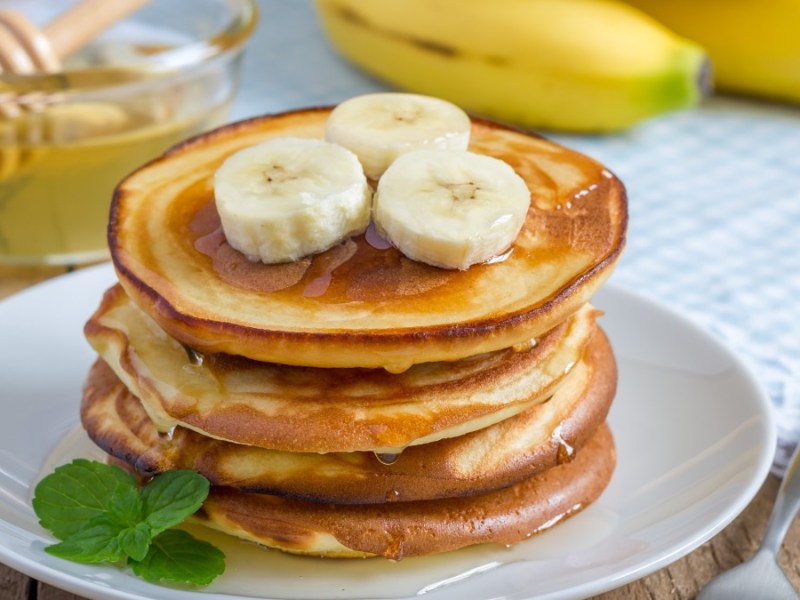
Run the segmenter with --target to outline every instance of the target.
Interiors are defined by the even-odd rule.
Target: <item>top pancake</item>
[[[271,266],[251,262],[224,243],[213,199],[213,173],[229,154],[275,136],[322,137],[329,109],[309,109],[235,123],[188,141],[130,175],[117,188],[112,205],[108,242],[120,281],[133,300],[173,337],[198,350],[242,355],[256,360],[315,367],[383,367],[396,372],[421,362],[453,360],[522,343],[549,330],[583,305],[609,275],[624,245],[627,216],[625,192],[621,182],[599,163],[554,143],[486,121],[473,120],[470,150],[504,159],[527,181],[532,200],[524,227],[504,260],[459,271],[444,270],[407,259],[398,250],[371,243],[371,236],[357,236],[325,252],[290,264]]]

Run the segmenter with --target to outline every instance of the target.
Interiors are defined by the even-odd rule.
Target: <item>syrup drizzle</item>
[[[209,233],[208,233],[196,239],[194,246],[196,250],[208,256],[213,256],[226,241],[221,225]]]
[[[177,425],[172,425],[166,433],[165,436],[168,441],[172,441],[173,440]]]
[[[400,496],[400,492],[396,489],[388,490],[385,496],[385,500],[387,503],[390,502],[398,501]]]
[[[538,342],[536,338],[531,338],[530,340],[523,342],[518,343],[513,345],[512,348],[514,352],[523,352],[531,350],[537,346]]]
[[[487,265],[496,264],[504,261],[508,259],[511,255],[513,251],[513,246],[504,252],[500,254],[494,256],[490,258],[482,263]]]
[[[303,290],[303,296],[311,298],[323,296],[328,289],[332,280],[332,272],[327,272],[309,282]]]
[[[397,535],[387,532],[387,545],[381,554],[386,558],[393,561],[401,561],[404,555],[404,547],[405,539],[403,535]]]
[[[365,239],[369,245],[378,250],[384,250],[392,247],[392,244],[378,233],[373,222],[371,220],[365,233]]]
[[[373,452],[374,455],[379,462],[384,465],[389,466],[395,463],[400,457],[402,451],[395,453],[385,453]]]
[[[187,355],[190,364],[194,366],[202,366],[204,359],[204,355],[200,352],[193,348],[187,345],[183,344],[182,345]]]
[[[557,460],[558,464],[563,464],[571,462],[575,457],[575,449],[566,441],[562,435],[562,424],[560,424],[552,431],[551,438],[558,444],[557,455]]]

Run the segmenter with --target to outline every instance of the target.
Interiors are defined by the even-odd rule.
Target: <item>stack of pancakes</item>
[[[605,421],[616,387],[616,361],[589,299],[611,272],[625,243],[626,203],[623,185],[600,164],[547,140],[475,119],[469,149],[506,160],[529,185],[532,201],[525,226],[509,252],[496,261],[460,271],[444,270],[409,260],[369,230],[327,251],[288,265],[252,263],[225,243],[214,204],[212,175],[229,154],[275,136],[322,137],[329,109],[308,109],[234,124],[190,140],[129,176],[117,187],[108,238],[120,284],[109,289],[84,331],[100,357],[89,373],[80,416],[91,438],[114,458],[146,477],[171,469],[192,468],[210,479],[213,489],[196,519],[216,529],[292,553],[337,557],[381,555],[392,559],[445,551],[483,542],[515,543],[550,526],[594,502],[609,481],[615,464],[614,443]]]

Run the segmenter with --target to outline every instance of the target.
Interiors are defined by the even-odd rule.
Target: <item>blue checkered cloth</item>
[[[770,396],[776,409],[780,444],[776,462],[780,469],[800,435],[800,186],[800,107],[715,97],[700,108],[654,119],[622,134],[603,136],[550,135],[556,140],[591,155],[607,165],[625,182],[629,193],[630,223],[628,247],[612,280],[676,309],[722,340],[748,362]],[[246,54],[242,88],[234,106],[234,119],[305,106],[336,103],[354,95],[386,89],[383,85],[363,75],[335,54],[322,35],[310,2],[303,0],[261,0],[262,20]]]

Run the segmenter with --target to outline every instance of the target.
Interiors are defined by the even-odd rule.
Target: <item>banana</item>
[[[708,69],[704,53],[698,45],[677,36],[640,11],[614,0],[315,0],[324,31],[341,54],[366,71],[400,88],[447,99],[472,112],[529,127],[586,132],[621,130],[654,115],[695,105],[705,93]]]
[[[288,262],[328,249],[346,237],[365,232],[370,218],[371,190],[357,157],[345,148],[322,140],[286,137],[272,139],[242,150],[228,157],[216,172],[214,178],[215,201],[225,237],[229,244],[252,260],[270,264]]]
[[[523,225],[530,202],[530,193],[523,179],[506,163],[495,158],[466,151],[433,149],[408,152],[395,160],[379,180],[373,201],[373,217],[377,231],[409,258],[443,268],[464,270],[475,264],[488,261],[508,249]]]
[[[345,147],[357,154],[368,177],[376,181],[393,160],[401,154],[415,149],[432,148],[467,150],[471,127],[470,119],[462,109],[441,99],[412,94],[392,93],[378,93],[358,96],[342,102],[333,110],[326,123],[325,139]]]
[[[669,27],[704,46],[714,66],[715,85],[721,90],[780,100],[798,102],[800,97],[800,3],[795,0],[766,0],[757,3],[747,0],[707,0],[700,2],[689,0],[630,0],[630,3],[658,19]]]

